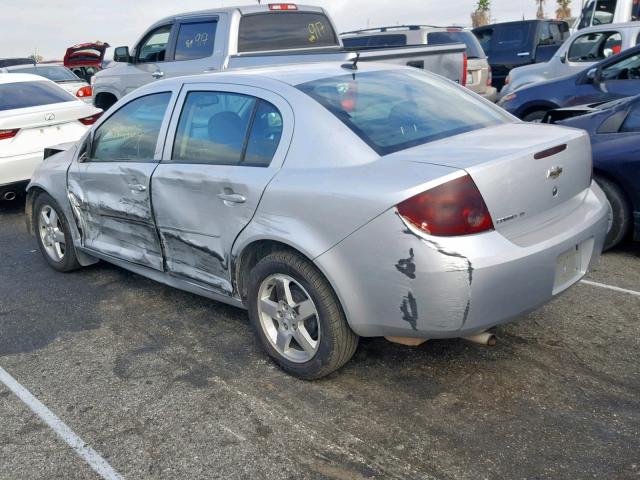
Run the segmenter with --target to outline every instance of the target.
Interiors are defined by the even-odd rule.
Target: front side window
[[[543,22],[539,31],[539,35],[538,44],[541,45],[552,45],[554,42],[553,36],[551,30],[551,24],[547,22]]]
[[[180,117],[172,151],[172,161],[178,163],[256,166],[268,166],[278,146],[282,132],[282,118],[277,108],[265,101],[244,94],[204,91],[194,91],[187,95]]]
[[[640,80],[640,54],[636,54],[619,61],[603,69],[602,78],[604,80]]]
[[[190,60],[208,57],[213,54],[214,44],[217,25],[217,21],[207,21],[209,22],[186,23],[180,25],[179,30],[174,59],[178,61],[183,60]]]
[[[327,47],[339,45],[337,35],[325,14],[301,12],[277,12],[246,15],[241,18],[239,29],[238,52],[250,52],[276,50],[297,49],[313,47]]]
[[[137,63],[143,63],[160,62],[165,61],[172,27],[171,25],[167,25],[158,28],[150,33],[141,44],[138,50],[136,59]]]
[[[619,32],[611,31],[609,32],[599,32],[582,35],[575,39],[570,48],[568,54],[568,60],[572,62],[596,62],[621,51],[621,47],[622,37]]]
[[[621,128],[620,132],[640,132],[640,104],[636,104],[632,109],[626,119]]]
[[[92,145],[91,161],[110,162],[148,162],[154,159],[159,132],[171,97],[171,92],[164,92],[140,97],[133,100],[118,110],[103,122],[95,132]]]
[[[425,143],[509,121],[509,117],[496,108],[480,102],[461,88],[443,81],[434,76],[416,71],[382,71],[351,74],[321,79],[296,86],[325,107],[381,156]]]
[[[65,102],[75,102],[77,99],[57,85],[44,80],[42,81],[22,82],[8,83],[0,84],[0,111],[26,108],[43,105],[47,105]]]

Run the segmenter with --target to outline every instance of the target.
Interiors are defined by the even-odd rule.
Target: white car
[[[630,23],[602,25],[579,30],[566,40],[557,52],[548,62],[534,64],[515,68],[510,72],[505,85],[500,92],[500,99],[520,88],[535,83],[550,80],[574,74],[610,56],[632,47],[640,43],[640,22],[628,22]]]
[[[10,201],[23,192],[34,170],[43,159],[45,148],[63,143],[77,141],[99,117],[102,111],[78,99],[64,90],[55,83],[42,77],[28,74],[0,73],[0,199]]]
[[[93,94],[91,86],[68,68],[61,64],[49,63],[42,63],[40,64],[18,65],[0,68],[0,73],[18,73],[38,75],[56,83],[66,91],[87,103],[93,104]]]

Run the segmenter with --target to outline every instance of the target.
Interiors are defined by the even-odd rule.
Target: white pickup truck
[[[332,21],[323,8],[285,3],[208,10],[182,14],[166,18],[157,22],[146,31],[133,49],[119,47],[114,50],[115,65],[99,72],[92,79],[95,106],[105,110],[125,95],[143,85],[158,79],[237,68],[256,67],[267,65],[332,61],[352,61],[358,53],[361,61],[379,61],[412,66],[436,73],[459,83],[464,83],[466,76],[465,44],[428,46],[424,45],[367,49],[357,53],[343,47]]]

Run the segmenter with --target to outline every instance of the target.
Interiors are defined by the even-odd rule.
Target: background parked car
[[[640,94],[632,97],[594,106],[588,105],[550,111],[544,122],[569,126],[586,130],[590,135],[593,153],[594,176],[607,196],[613,209],[613,223],[605,242],[605,249],[611,249],[631,233],[636,241],[640,241]]]
[[[65,54],[63,62],[64,66],[68,68],[80,78],[89,83],[92,76],[105,67],[103,63],[106,50],[111,46],[105,42],[89,42],[72,46],[68,48]]]
[[[590,103],[603,102],[634,95],[640,92],[640,45],[596,64],[576,74],[554,80],[537,83],[521,88],[514,92],[501,98],[497,103],[511,113],[526,121],[541,121],[548,111],[556,108]]]
[[[504,87],[500,92],[501,97],[506,95],[524,86],[543,81],[558,78],[581,71],[588,67],[613,55],[619,53],[640,43],[640,22],[602,26],[597,26],[574,33],[548,62],[520,67],[511,70]]]
[[[471,31],[458,27],[441,27],[418,25],[373,28],[342,33],[341,38],[345,47],[351,49],[363,49],[375,47],[401,46],[422,44],[431,45],[440,45],[460,43],[466,45],[467,63],[467,74],[463,85],[491,101],[495,101],[497,97],[497,91],[492,85],[491,69],[485,53],[476,38]]]
[[[92,103],[92,90],[89,84],[77,76],[67,68],[62,65],[50,64],[32,64],[30,65],[23,65],[7,67],[0,69],[0,73],[18,73],[38,75],[56,83],[66,91],[83,101],[90,104]]]
[[[593,26],[633,21],[640,20],[640,2],[637,0],[589,0],[585,3],[583,2],[584,7],[581,13],[575,22],[573,28],[578,30]]]
[[[105,109],[134,89],[158,79],[230,69],[257,66],[336,61],[352,62],[356,55],[344,49],[330,18],[323,8],[287,3],[283,4],[253,5],[186,13],[162,19],[150,27],[130,53],[129,47],[118,47],[113,51],[116,65],[100,72],[93,77],[95,105]],[[425,46],[420,45],[411,47],[384,47],[361,52],[358,62],[375,61],[420,67],[461,83],[466,79],[464,64],[464,45]]]
[[[24,191],[33,171],[42,160],[45,147],[78,140],[85,132],[89,125],[93,124],[101,111],[79,100],[62,89],[55,83],[39,76],[24,74],[0,74],[0,200],[11,200]]]
[[[566,22],[551,20],[529,20],[494,24],[478,27],[473,30],[488,58],[492,69],[493,81],[493,86],[499,90],[503,87],[506,77],[512,69],[524,65],[548,61],[562,44],[569,35],[569,27]]]
[[[27,65],[32,64],[34,63],[33,59],[27,58],[0,58],[0,68],[12,66],[17,65]]]

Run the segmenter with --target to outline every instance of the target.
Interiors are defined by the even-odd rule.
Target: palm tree
[[[539,19],[544,19],[545,17],[544,10],[544,6],[545,0],[535,0],[538,5],[538,7],[536,17]]]
[[[476,9],[471,13],[472,24],[474,28],[480,26],[485,25],[489,23],[490,13],[490,0],[478,0],[476,5]]]
[[[564,20],[571,17],[572,12],[571,11],[571,0],[557,0],[556,18],[559,20]]]

